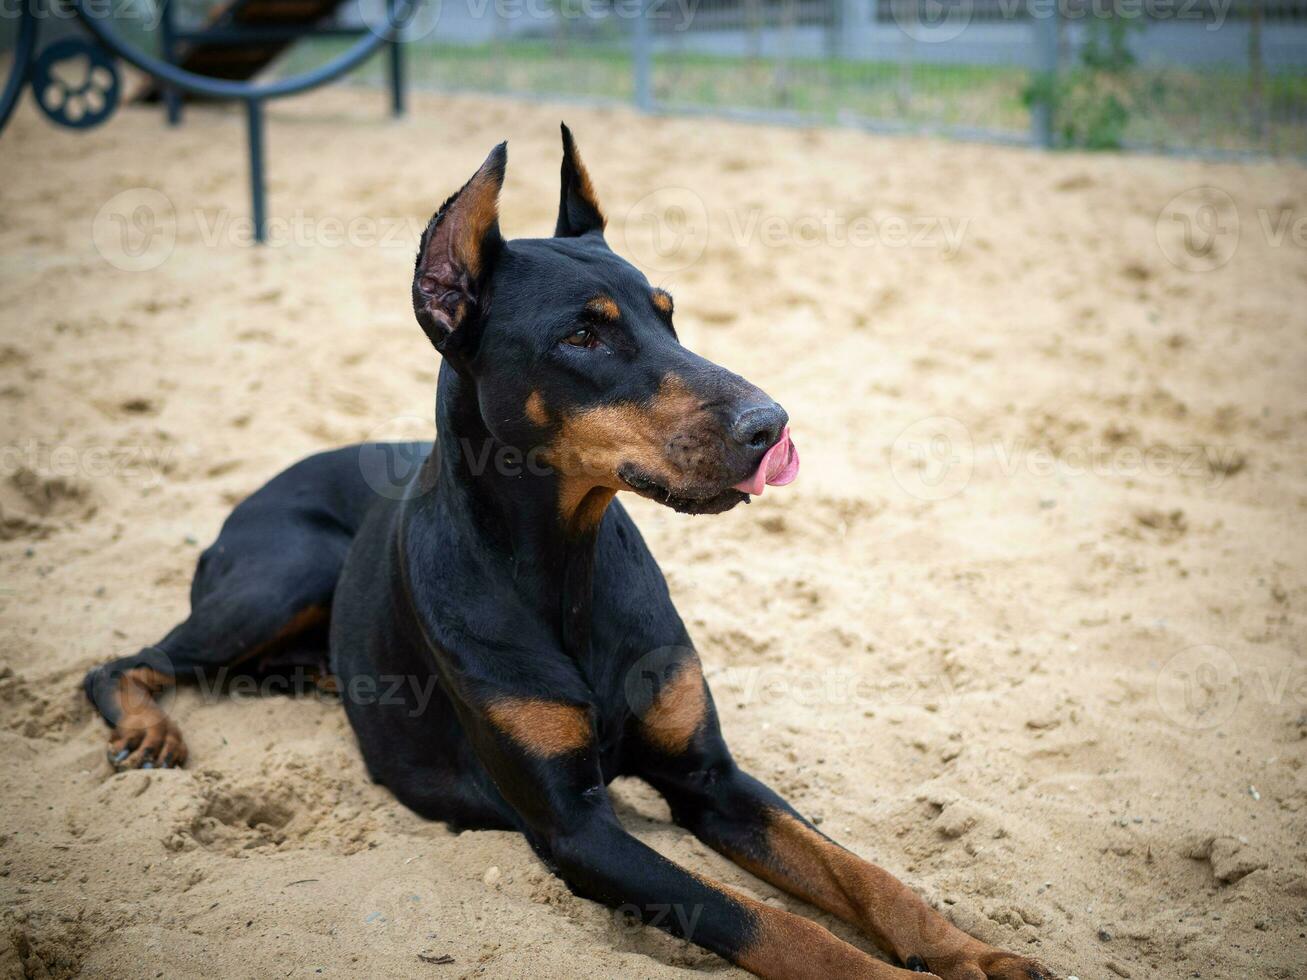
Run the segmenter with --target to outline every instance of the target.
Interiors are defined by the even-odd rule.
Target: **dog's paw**
[[[115,770],[166,768],[180,767],[186,762],[187,749],[179,729],[170,719],[163,717],[143,727],[121,725],[114,730],[109,739],[108,760]]]
[[[1003,951],[995,950],[980,959],[980,966],[987,980],[1057,980],[1056,975],[1050,970],[1032,959]]]
[[[1000,951],[996,951],[987,958],[981,960],[981,966],[988,980],[1058,980],[1058,976],[1053,971],[1036,961],[1026,957]]]
[[[990,948],[977,951],[971,951],[938,961],[932,960],[928,965],[922,960],[920,969],[928,969],[939,975],[943,980],[1057,980],[1057,974],[1033,960],[1014,954]],[[918,968],[910,959],[908,966]]]

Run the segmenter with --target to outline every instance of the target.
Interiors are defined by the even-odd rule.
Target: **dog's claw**
[[[982,963],[986,977],[998,980],[1055,980],[1056,975],[1041,964],[1027,958],[1008,953],[1002,953]]]
[[[162,769],[181,768],[185,763],[187,754],[185,744],[175,724],[166,718],[146,729],[115,730],[111,738],[108,753],[109,762],[115,770],[121,771],[134,768],[149,769]]]
[[[913,955],[907,958],[904,963],[906,969],[918,972],[934,972],[946,980],[1023,980],[1057,980],[1057,974],[1029,958],[995,949],[978,951],[965,951],[960,955],[940,958],[928,966],[920,956]]]

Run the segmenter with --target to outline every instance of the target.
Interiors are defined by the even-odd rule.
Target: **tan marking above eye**
[[[620,319],[621,313],[619,306],[611,297],[604,295],[599,295],[588,301],[585,307],[586,311],[594,315],[610,321],[616,321]]]
[[[669,316],[673,313],[674,305],[671,295],[662,289],[654,289],[652,292],[652,301],[656,308],[664,314]]]
[[[642,719],[641,732],[650,743],[669,755],[679,755],[685,752],[707,713],[707,699],[700,664],[696,658],[691,657],[682,662],[673,678],[665,684]]]
[[[583,748],[591,742],[592,734],[588,711],[582,707],[535,698],[503,697],[491,702],[486,709],[486,714],[491,723],[532,755],[543,758],[550,758]]]

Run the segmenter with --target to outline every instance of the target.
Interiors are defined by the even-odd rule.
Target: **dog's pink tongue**
[[[753,495],[761,495],[766,485],[781,486],[791,483],[797,476],[800,465],[798,452],[790,438],[788,426],[783,431],[780,438],[763,456],[756,471],[748,478],[735,485],[734,489]]]

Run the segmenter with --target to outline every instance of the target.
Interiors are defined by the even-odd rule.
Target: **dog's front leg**
[[[550,854],[560,874],[578,894],[614,907],[636,912],[644,919],[709,949],[761,977],[788,980],[862,978],[869,980],[907,980],[921,975],[893,967],[848,944],[811,920],[769,906],[727,887],[692,874],[658,854],[622,829],[610,812],[603,814],[550,841]]]
[[[718,851],[766,881],[864,930],[882,950],[913,970],[933,972],[947,980],[1044,980],[1054,975],[1033,960],[999,950],[959,930],[889,872],[840,847],[801,818],[782,798],[737,767],[720,735],[716,714],[696,657],[689,657],[668,669],[664,682],[637,727],[644,754],[638,771],[667,798],[676,821]]]
[[[880,948],[911,969],[933,972],[946,980],[1050,980],[1054,975],[1033,960],[992,947],[958,929],[888,871],[835,844],[795,813],[779,796],[730,764],[717,768],[710,784],[687,792],[664,786],[677,820],[708,844],[757,876],[864,930]]]
[[[477,752],[489,771],[497,790],[515,811],[532,846],[577,894],[623,910],[709,949],[759,976],[788,980],[852,978],[903,980],[919,975],[889,965],[844,942],[815,923],[688,872],[627,833],[616,818],[602,780],[588,710],[580,705],[548,702],[535,698],[496,698],[471,720]]]

